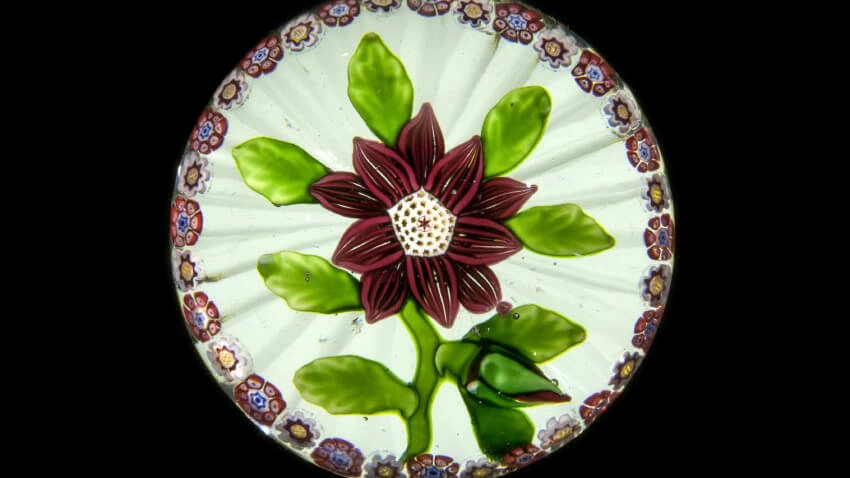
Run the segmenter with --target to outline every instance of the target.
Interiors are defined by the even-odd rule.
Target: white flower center
[[[406,254],[414,256],[429,257],[440,255],[446,252],[451,241],[455,223],[457,218],[448,209],[443,206],[437,198],[422,189],[405,197],[387,211],[391,219],[394,231]]]

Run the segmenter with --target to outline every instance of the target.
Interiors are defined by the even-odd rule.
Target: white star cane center
[[[453,234],[456,217],[448,209],[443,206],[437,198],[422,189],[405,197],[387,211],[391,219],[394,231],[404,250],[407,255],[423,257],[433,257],[445,253],[449,246]]]

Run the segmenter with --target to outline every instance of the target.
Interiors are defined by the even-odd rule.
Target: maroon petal
[[[383,205],[369,190],[355,174],[347,172],[334,172],[323,177],[310,186],[310,194],[327,209],[343,216],[357,218],[373,217],[385,213],[386,209]]]
[[[429,175],[428,180],[424,186],[426,190],[439,199],[442,204],[456,214],[462,211],[474,198],[478,191],[484,171],[484,165],[483,150],[480,136],[477,135],[448,152],[442,159],[438,161]]]
[[[458,292],[460,303],[469,311],[475,313],[484,313],[493,309],[501,300],[502,295],[499,282],[495,274],[489,267],[482,265],[470,265],[455,263],[455,269],[458,279],[459,288]]]
[[[512,398],[521,402],[536,402],[559,403],[571,401],[571,396],[565,393],[561,395],[551,391],[540,391],[537,392],[521,395],[512,396]]]
[[[403,198],[418,189],[419,185],[411,168],[396,152],[381,143],[354,137],[353,163],[355,170],[370,191],[389,208]]]
[[[444,156],[445,152],[443,135],[430,103],[423,103],[419,113],[404,126],[398,138],[398,148],[403,157],[407,159],[415,173],[416,177],[420,184],[424,184],[435,163]]]
[[[486,181],[481,186],[473,202],[463,211],[464,215],[487,217],[496,220],[504,220],[514,215],[537,190],[537,185],[528,185],[509,178],[501,177]]]
[[[457,220],[452,241],[446,254],[457,262],[473,265],[491,265],[499,262],[518,252],[522,249],[522,244],[509,230],[500,224],[488,219],[473,217],[461,217]]]
[[[358,220],[347,229],[343,235],[332,258],[333,264],[361,273],[387,266],[401,259],[403,252],[401,246],[396,237],[389,216],[380,216],[367,219]]]
[[[406,264],[408,281],[412,293],[425,312],[442,326],[448,328],[452,326],[457,316],[459,305],[457,293],[457,280],[453,265],[449,259],[444,256],[429,257],[407,256]]]
[[[370,271],[364,274],[361,279],[361,298],[365,311],[365,318],[368,323],[373,323],[395,314],[400,310],[409,290],[405,276],[406,268],[403,261],[399,261],[394,264],[380,269]]]

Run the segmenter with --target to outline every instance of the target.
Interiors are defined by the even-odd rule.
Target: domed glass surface
[[[174,280],[185,322],[200,355],[225,392],[265,434],[302,458],[341,476],[478,477],[500,476],[546,457],[578,436],[618,397],[645,356],[659,326],[670,286],[675,242],[673,210],[662,157],[654,135],[628,87],[598,52],[554,19],[525,4],[470,0],[333,0],[297,17],[260,40],[222,82],[193,128],[177,171],[170,221]]]

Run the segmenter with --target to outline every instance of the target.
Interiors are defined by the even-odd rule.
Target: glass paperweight
[[[600,54],[555,19],[519,2],[396,0],[334,0],[292,20],[259,41],[221,83],[192,130],[178,169],[170,219],[174,279],[185,323],[204,362],[236,406],[268,436],[302,458],[343,477],[499,477],[548,456],[581,434],[621,393],[646,354],[661,321],[671,279],[675,240],[673,209],[660,148],[630,90]]]

